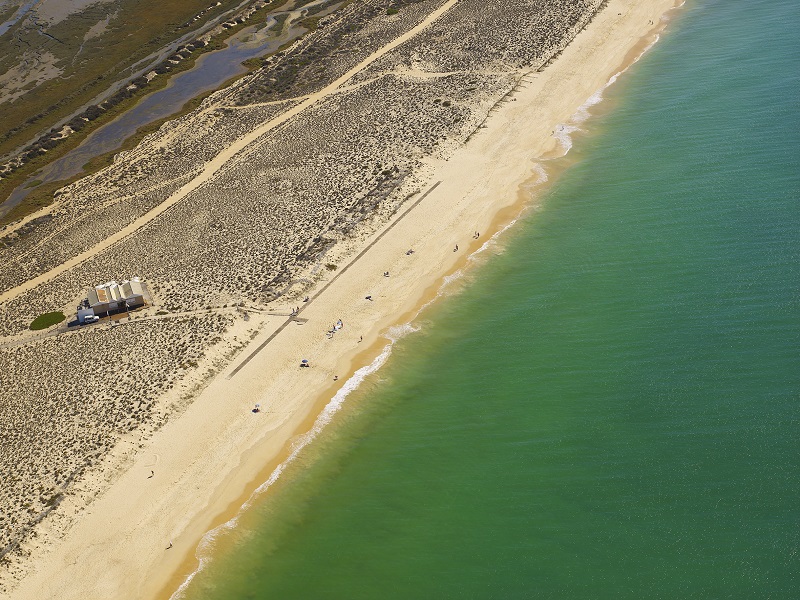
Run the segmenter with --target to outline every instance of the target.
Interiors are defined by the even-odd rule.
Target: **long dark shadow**
[[[300,308],[295,315],[290,317],[236,367],[225,378],[230,379],[238,373],[257,354],[279,334],[304,310],[318,297],[323,293],[341,276],[368,251],[390,231],[412,210],[434,190],[440,185],[441,181],[437,181],[419,198],[369,244],[351,261],[329,281]]]

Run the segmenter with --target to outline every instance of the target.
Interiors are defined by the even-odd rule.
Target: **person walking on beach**
[[[458,245],[456,244],[453,250],[453,252],[457,252],[458,250]]]

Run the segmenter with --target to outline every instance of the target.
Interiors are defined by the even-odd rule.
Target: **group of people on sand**
[[[341,319],[339,319],[327,333],[327,335],[328,339],[332,338],[334,334],[338,331],[343,328],[343,323]]]
[[[343,321],[339,318],[334,325],[326,332],[326,336],[331,339],[335,333],[343,328]],[[291,316],[296,316],[299,312],[299,307],[295,307],[291,312]],[[300,367],[311,367],[307,360],[303,360],[300,365]],[[472,239],[478,239],[480,235],[479,231],[475,231]],[[408,249],[405,255],[410,255],[414,253],[414,249]],[[383,271],[383,277],[389,277],[389,271]],[[373,300],[372,296],[370,294],[364,298],[369,301]],[[257,405],[253,411],[254,412],[259,412],[261,406]],[[458,243],[454,247],[453,252],[457,252],[459,248]],[[309,297],[307,295],[303,301],[304,303],[309,301]],[[338,381],[338,376],[334,376],[334,381]],[[363,341],[363,335],[358,341]]]

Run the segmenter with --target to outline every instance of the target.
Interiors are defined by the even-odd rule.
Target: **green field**
[[[66,318],[63,312],[57,311],[55,312],[49,312],[38,316],[30,325],[30,330],[41,330],[46,329],[56,324],[63,322]]]

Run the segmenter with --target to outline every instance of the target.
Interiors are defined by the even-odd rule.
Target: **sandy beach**
[[[205,360],[218,360],[219,370],[211,380],[202,382],[202,392],[145,440],[132,438],[115,448],[104,469],[91,473],[83,489],[103,489],[84,510],[86,494],[67,495],[56,512],[70,515],[67,528],[57,519],[42,522],[42,535],[24,542],[29,570],[10,596],[14,598],[170,598],[198,564],[195,552],[205,532],[229,520],[292,450],[292,442],[310,429],[321,411],[358,369],[370,364],[385,350],[389,328],[406,323],[437,295],[445,276],[469,264],[469,257],[532,201],[531,193],[557,173],[563,148],[555,132],[614,76],[632,63],[667,24],[662,16],[675,6],[674,0],[611,0],[549,65],[523,74],[514,89],[498,103],[468,141],[444,159],[427,158],[410,196],[387,222],[365,236],[337,244],[324,259],[337,267],[326,272],[307,290],[308,302],[286,300],[274,314],[252,315],[261,327],[251,340],[245,323],[234,326],[229,335],[239,332],[243,340],[234,353],[212,352]],[[332,95],[386,55],[458,6],[458,0],[449,0],[415,26],[285,112],[263,123],[171,193],[169,200],[136,218],[115,234],[35,278],[4,289],[0,300],[9,300],[73,268],[156,219],[216,175],[225,162],[320,99]],[[186,387],[165,392],[177,398]],[[300,368],[301,360],[309,360],[310,368]],[[297,306],[299,313],[290,317],[286,313]],[[342,327],[328,333],[340,319]]]

